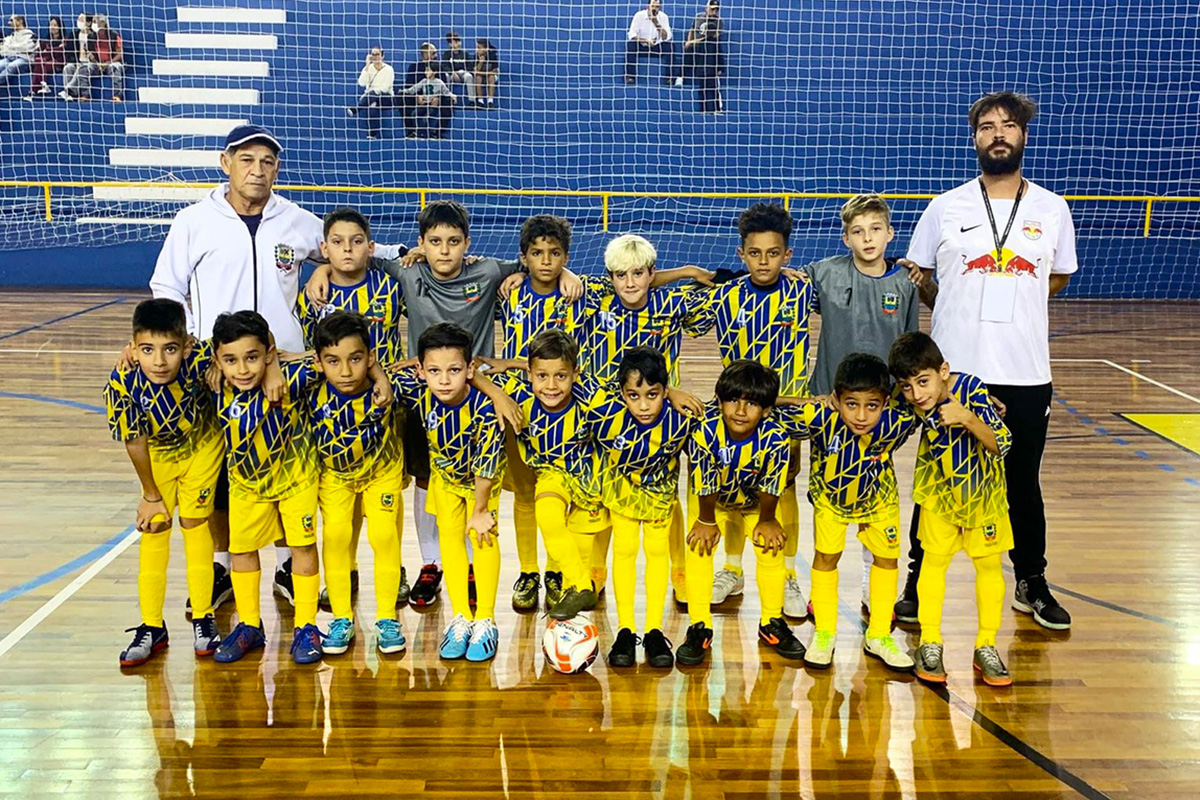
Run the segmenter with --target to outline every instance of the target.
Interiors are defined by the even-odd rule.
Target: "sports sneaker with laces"
[[[294,596],[294,590],[292,576],[292,560],[288,557],[276,570],[274,576],[273,588],[274,594],[282,598],[294,607],[295,603]]]
[[[825,631],[815,631],[806,649],[804,660],[807,666],[817,669],[826,669],[831,666],[835,650],[836,636],[833,632]]]
[[[192,619],[194,638],[194,652],[197,657],[208,657],[214,654],[221,641],[218,627],[214,616],[210,615],[197,619]]]
[[[473,623],[460,613],[455,615],[447,627],[439,648],[439,656],[444,659],[457,659],[462,658],[466,655],[472,632]]]
[[[548,608],[555,606],[562,600],[564,594],[563,579],[563,573],[558,571],[546,571],[543,577],[543,584],[545,588],[545,600]]]
[[[918,624],[918,606],[917,583],[919,576],[919,571],[910,566],[904,588],[894,606],[894,613],[897,621],[910,624]]]
[[[881,660],[889,668],[896,671],[910,672],[913,668],[915,663],[913,659],[899,647],[893,636],[887,635],[880,637],[868,637],[864,639],[864,652]]]
[[[530,611],[536,609],[538,602],[538,596],[541,583],[540,575],[535,572],[521,572],[513,586],[513,592],[511,604],[513,609],[521,612]]]
[[[974,669],[979,672],[984,683],[993,687],[1004,687],[1011,686],[1013,682],[1012,678],[1001,658],[996,647],[991,645],[975,648],[973,663]]]
[[[676,651],[675,657],[679,664],[687,666],[694,666],[703,663],[709,652],[713,638],[713,631],[702,622],[697,622],[687,629],[685,641]]]
[[[425,607],[431,605],[437,600],[443,573],[439,566],[435,564],[425,564],[420,571],[417,581],[412,587],[409,597],[409,603],[415,607]]]
[[[497,652],[499,635],[497,626],[493,618],[473,621],[469,643],[466,653],[466,661],[481,662],[494,658]]]
[[[636,647],[640,642],[640,638],[627,628],[620,628],[607,658],[609,666],[619,668],[634,667],[636,655]]]
[[[401,565],[400,574],[400,579],[398,589],[396,605],[398,607],[408,603],[410,595],[411,588],[408,582],[405,568]]]
[[[570,620],[582,612],[595,607],[596,601],[594,593],[590,588],[582,590],[570,587],[563,594],[560,600],[550,608],[548,614],[552,619],[561,620]]]
[[[404,651],[406,647],[406,639],[399,621],[391,619],[381,619],[376,622],[376,642],[378,650],[385,654],[392,654]]]
[[[1037,575],[1025,580],[1018,581],[1012,605],[1015,610],[1030,614],[1039,625],[1050,630],[1068,630],[1071,626],[1071,617],[1052,595],[1044,575]]]
[[[159,628],[141,624],[134,628],[126,629],[126,632],[134,632],[133,640],[127,648],[120,653],[120,666],[125,667],[139,666],[149,661],[154,654],[168,647],[169,639],[165,624]]]
[[[672,648],[672,644],[659,629],[653,629],[646,632],[642,640],[645,652],[647,664],[652,667],[662,669],[668,669],[674,666],[674,654]]]
[[[332,609],[329,598],[327,586],[321,588],[318,600],[320,609],[327,611],[332,611]],[[359,579],[359,574],[357,569],[351,571],[351,601],[354,602],[358,593]]]
[[[352,620],[344,617],[339,617],[332,620],[328,632],[323,639],[322,648],[324,653],[336,655],[345,653],[349,648],[355,636],[355,628]]]
[[[916,651],[915,666],[915,672],[918,678],[924,681],[932,683],[946,683],[946,674],[943,661],[943,645],[939,643],[921,643]]]
[[[713,584],[712,605],[718,605],[724,602],[729,597],[743,595],[745,582],[743,573],[723,568],[715,573]]]
[[[233,597],[233,592],[231,576],[228,570],[222,564],[214,562],[213,566],[214,574],[212,598],[212,611],[214,612]],[[193,610],[190,595],[185,602],[185,615],[190,618]]]
[[[251,651],[265,646],[266,640],[262,626],[254,627],[241,622],[224,638],[218,647],[214,656],[214,660],[219,663],[230,663],[238,661]]]
[[[294,663],[304,665],[319,662],[323,655],[322,635],[316,625],[310,623],[294,629],[293,641],[290,648],[290,653]]]
[[[806,648],[798,639],[783,617],[771,618],[766,625],[759,625],[758,634],[760,642],[772,647],[783,657],[794,660],[800,660],[804,658],[806,653]]]
[[[809,614],[808,605],[796,575],[790,575],[785,582],[783,612],[785,616],[795,619],[805,619]]]

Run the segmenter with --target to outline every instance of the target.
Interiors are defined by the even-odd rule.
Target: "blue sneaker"
[[[230,632],[217,648],[214,658],[217,663],[231,663],[239,660],[252,650],[264,647],[266,642],[265,634],[261,625],[256,628],[240,622],[237,626]]]
[[[401,625],[398,620],[385,619],[376,621],[377,648],[380,652],[386,654],[400,653],[406,649],[406,640]]]
[[[315,624],[310,623],[301,628],[295,628],[294,636],[290,651],[293,661],[298,664],[312,664],[320,661],[323,655],[322,636],[320,631]]]
[[[325,654],[341,654],[346,652],[355,636],[354,622],[348,618],[337,617],[332,621],[322,643],[322,649]]]
[[[469,644],[466,654],[466,660],[474,662],[479,662],[489,660],[495,657],[498,646],[498,627],[492,618],[481,620],[476,620],[473,625]]]
[[[439,656],[444,659],[456,659],[464,657],[467,653],[468,645],[472,635],[472,622],[462,614],[457,614],[451,621],[446,630],[439,649]]]

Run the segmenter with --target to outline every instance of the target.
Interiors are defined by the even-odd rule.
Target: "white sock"
[[[276,545],[276,551],[278,563],[281,568],[285,561],[290,560],[292,556],[290,547],[283,545]]]
[[[440,549],[436,519],[434,515],[427,511],[425,507],[427,490],[415,485],[414,490],[415,522],[423,564],[434,564],[440,566]]]
[[[215,551],[213,558],[215,564],[219,564],[223,566],[227,572],[231,570],[231,556],[229,551]]]
[[[866,547],[862,547],[862,586],[861,597],[864,605],[870,606],[870,582],[871,568],[873,564],[873,555]]]
[[[727,554],[725,560],[725,568],[730,568],[731,567],[737,570],[741,570],[743,558],[742,554],[733,555]]]

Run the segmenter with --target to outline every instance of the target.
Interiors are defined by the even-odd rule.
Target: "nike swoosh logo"
[[[982,226],[979,224],[969,227],[960,227],[960,232],[964,233],[975,229]]]

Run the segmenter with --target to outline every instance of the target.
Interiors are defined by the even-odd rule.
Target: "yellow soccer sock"
[[[798,551],[799,523],[799,508],[794,485],[784,489],[777,506],[777,518],[787,537],[785,542],[784,553],[785,557],[794,559]]]
[[[575,532],[571,534],[579,559],[581,572],[585,579],[585,587],[590,589],[590,581],[592,580],[591,559],[593,551],[595,534]],[[597,590],[601,587],[597,586]]]
[[[609,548],[614,535],[616,523],[614,522],[612,527],[596,533],[593,538],[593,545],[589,568],[594,583],[598,592],[604,588],[608,577]]]
[[[261,623],[260,600],[260,584],[261,570],[241,572],[236,570],[231,572],[231,580],[233,588],[236,608],[240,622],[252,627],[259,627]]]
[[[468,602],[468,577],[469,565],[466,545],[465,518],[465,501],[455,499],[460,505],[459,511],[449,514],[439,513],[437,519],[445,586],[454,614],[461,614],[468,619],[473,618]]]
[[[140,538],[138,588],[140,610],[143,624],[155,627],[162,627],[170,549],[170,529],[159,533],[143,532]],[[206,591],[210,597],[212,589],[211,570],[210,566],[209,579]]]
[[[646,564],[645,583],[647,603],[645,631],[661,629],[663,625],[664,609],[667,593],[668,582],[671,572],[670,555],[669,557],[672,519],[644,523],[644,535],[643,544]]]
[[[870,620],[866,636],[870,638],[878,638],[890,634],[893,609],[897,594],[898,569],[886,569],[873,564],[870,569],[869,587],[870,591]]]
[[[737,519],[737,515],[730,515],[725,528],[722,532],[725,537],[725,560],[723,568],[741,574],[743,570],[743,556],[745,547],[746,535],[744,519]]]
[[[519,490],[514,495],[514,525],[517,554],[521,572],[539,573],[538,557],[538,528],[535,502],[532,494],[526,494]]]
[[[214,551],[210,528],[207,520],[196,526],[182,529],[186,562],[186,576],[189,595],[192,601],[193,619],[200,619],[212,613],[213,557]]]
[[[926,549],[921,565],[920,573],[917,584],[918,606],[918,618],[921,629],[920,643],[942,643],[941,626],[942,614],[946,588],[946,574],[951,563],[953,556],[932,553]]]
[[[976,579],[975,584],[978,620],[979,627],[975,647],[995,646],[997,633],[1000,626],[1006,590],[1002,570],[1002,563],[1000,553],[972,559],[976,570]]]
[[[493,537],[491,545],[481,545],[476,534],[472,533],[471,537],[473,546],[477,604],[474,618],[481,620],[494,617],[501,564],[500,539]]]
[[[358,571],[358,550],[363,526],[364,516],[362,509],[362,501],[361,497],[356,500],[352,525],[350,542],[348,543],[349,561],[350,570]]]
[[[301,575],[293,572],[293,582],[295,593],[294,625],[297,629],[309,624],[315,624],[318,605],[320,586],[320,575]]]
[[[814,568],[811,572],[811,600],[815,629],[820,632],[835,633],[837,626],[838,596],[838,573],[836,569],[829,571],[818,570]]]
[[[676,503],[669,521],[668,534],[669,569],[671,584],[680,600],[685,600],[686,590],[686,554],[688,550],[686,542],[686,533],[682,511],[680,505]]]
[[[688,615],[691,624],[704,623],[710,631],[713,627],[711,608],[714,580],[714,558],[712,554],[702,555],[689,546],[686,552],[686,585],[688,601]]]
[[[783,614],[784,589],[785,579],[784,558],[781,552],[770,554],[759,548],[755,547],[757,572],[756,579],[761,602],[760,624],[768,624],[772,618],[782,618]]]
[[[374,518],[368,518],[368,536],[374,556],[374,584],[376,603],[376,620],[397,619],[396,603],[400,579],[400,545],[397,523],[392,515],[380,514]]]
[[[564,589],[573,587],[580,590],[590,587],[590,578],[582,565],[577,547],[567,527],[568,507],[564,499],[557,495],[546,494],[537,498],[535,505],[537,524],[541,531],[548,557],[547,571],[561,571],[563,575],[563,585]],[[552,570],[552,565],[559,568]]]
[[[641,536],[641,522],[615,513],[611,516],[613,522],[612,535],[613,544],[612,567],[612,578],[618,614],[618,627],[637,631],[634,614],[636,583],[636,565]]]
[[[337,618],[353,619],[351,588],[352,542],[357,538],[351,526],[351,521],[341,517],[336,518],[326,515],[324,521],[321,560],[332,613]]]

